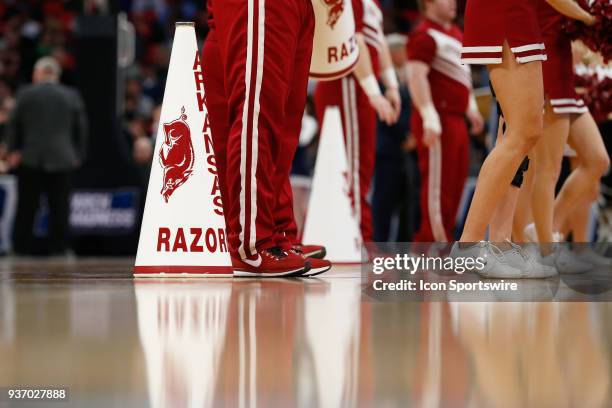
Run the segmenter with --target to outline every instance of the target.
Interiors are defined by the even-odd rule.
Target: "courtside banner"
[[[138,277],[165,276],[170,277],[211,277],[232,275],[220,190],[209,122],[204,99],[203,66],[198,48],[193,23],[177,23],[155,148],[138,248],[134,274]]]
[[[355,26],[351,0],[312,0],[313,9],[315,14],[315,28],[310,73],[311,77],[320,80],[332,80],[345,76],[352,71],[357,61],[359,53],[355,35]]]
[[[11,248],[11,237],[17,205],[17,180],[15,176],[9,175],[1,175],[0,178],[0,254],[8,252]]]

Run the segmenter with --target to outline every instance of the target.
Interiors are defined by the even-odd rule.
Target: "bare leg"
[[[572,233],[573,242],[589,242],[587,229],[588,229],[589,220],[592,201],[588,200],[584,200],[581,204],[577,206],[567,219],[568,231]]]
[[[587,195],[578,201],[573,210],[569,214],[560,230],[564,237],[568,237],[571,232],[574,243],[575,242],[587,242],[587,231],[591,205],[595,197],[599,194],[599,184],[597,184],[593,196]],[[580,160],[578,157],[569,158],[572,172],[580,166]]]
[[[514,186],[510,186],[502,200],[496,208],[493,214],[489,229],[489,241],[500,243],[512,239],[513,221],[516,206],[521,189]]]
[[[534,172],[534,187],[531,196],[531,205],[539,242],[544,243],[553,243],[553,213],[555,193],[555,187],[560,173],[564,147],[568,138],[570,123],[569,114],[555,114],[551,105],[547,101],[545,109],[543,137],[539,140],[534,149],[534,158],[533,162]]]
[[[585,113],[574,119],[571,124],[569,142],[571,146],[576,152],[580,160],[578,166],[569,176],[558,195],[554,207],[554,220],[553,227],[557,230],[561,229],[568,216],[583,198],[589,197],[591,202],[596,198],[597,190],[601,177],[609,167],[610,161],[600,133],[590,113]]]
[[[555,229],[562,234],[565,240],[569,236],[572,231],[572,226],[574,219],[573,219],[575,211],[571,211],[568,216],[560,227],[561,228]],[[580,159],[576,156],[568,158],[570,163],[570,170],[573,171],[580,165]],[[576,207],[573,209],[576,210]]]
[[[489,227],[489,241],[500,243],[511,239],[513,217],[520,189],[512,185],[511,185],[494,212]],[[501,141],[504,137],[503,128],[504,121],[502,117],[499,118],[498,126],[497,141]]]
[[[473,200],[470,208],[463,233],[460,242],[477,242],[484,239],[487,227],[491,220],[493,213],[509,188],[511,181],[524,157],[541,136],[543,124],[542,106],[543,102],[542,68],[539,60],[521,65],[516,61],[506,42],[503,49],[503,64],[489,66],[490,77],[508,125],[506,136],[492,151],[485,161],[481,169]]]

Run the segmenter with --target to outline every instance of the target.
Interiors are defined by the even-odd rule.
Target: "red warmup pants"
[[[442,125],[442,133],[439,143],[428,149],[423,143],[422,119],[415,108],[411,118],[411,128],[417,142],[417,151],[421,182],[420,200],[421,216],[421,224],[419,230],[416,234],[414,240],[418,242],[445,242],[452,241],[458,208],[462,195],[469,168],[469,140],[464,115],[439,112]]]
[[[314,16],[310,0],[265,1],[261,0],[225,0],[213,9],[214,25],[205,42],[203,52],[204,78],[207,102],[230,246],[231,254],[244,258],[254,256],[257,251],[279,245],[288,247],[296,232],[289,175],[293,158],[297,147],[305,103],[314,29]]]
[[[352,205],[359,222],[364,242],[371,242],[373,238],[371,208],[367,198],[374,172],[376,143],[376,113],[370,105],[368,98],[353,76],[349,76],[333,81],[322,81],[317,84],[314,94],[315,109],[318,121],[322,124],[325,110],[328,106],[338,106],[341,113],[348,163],[349,175],[348,175]]]

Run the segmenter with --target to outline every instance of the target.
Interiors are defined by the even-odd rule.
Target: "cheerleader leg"
[[[569,133],[570,122],[568,114],[560,114],[553,112],[552,106],[547,101],[544,116],[544,131],[542,137],[534,148],[534,168],[535,172],[533,192],[531,196],[531,202],[533,215],[539,243],[553,243],[553,214],[555,191],[555,187],[560,174],[564,149]]]
[[[524,174],[524,182],[519,194],[518,201],[515,210],[513,220],[513,233],[512,231],[513,241],[523,243],[530,242],[524,232],[526,226],[533,221],[531,203],[531,195],[533,191],[534,171],[533,166],[530,166],[528,170]]]
[[[561,229],[565,221],[582,197],[590,196],[591,202],[597,198],[593,196],[602,176],[607,170],[610,164],[610,160],[598,128],[590,113],[587,112],[574,119],[571,123],[569,141],[570,145],[576,152],[580,161],[578,166],[570,175],[564,184],[555,201],[554,210],[554,225],[555,230]]]
[[[513,217],[520,190],[521,189],[514,187],[509,188],[504,197],[493,213],[493,216],[489,226],[489,241],[499,243],[511,240]],[[497,140],[501,141],[504,136],[503,128],[504,130],[503,118],[500,116],[498,126]]]
[[[485,161],[481,169],[475,192],[461,240],[463,242],[477,242],[483,240],[494,211],[510,187],[511,182],[524,158],[542,135],[543,121],[542,107],[544,99],[541,61],[536,61],[520,64],[516,61],[507,43],[504,42],[502,64],[488,66],[491,79],[508,125],[506,137],[496,145]]]

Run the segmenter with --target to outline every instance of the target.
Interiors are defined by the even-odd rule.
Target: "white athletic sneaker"
[[[558,272],[554,264],[550,265],[543,262],[539,250],[533,244],[523,247],[514,243],[507,241],[512,247],[512,250],[503,252],[511,266],[523,272],[522,278],[546,278],[556,276]]]
[[[505,252],[490,242],[487,242],[482,251],[481,255],[486,261],[486,267],[481,271],[477,271],[481,276],[489,278],[519,279],[523,277],[523,272],[512,265],[514,263],[509,258],[515,256],[515,249]]]
[[[593,264],[581,260],[577,254],[570,251],[567,245],[559,245],[555,251],[546,257],[553,257],[555,265],[561,274],[578,274],[587,272],[593,268]]]
[[[565,241],[565,239],[564,235],[560,232],[556,231],[558,232],[553,232],[553,242],[560,243]]]
[[[534,223],[530,223],[525,227],[524,232],[525,235],[530,242],[538,242],[538,240],[537,231]],[[557,231],[553,233],[553,242],[562,242],[564,241],[564,237],[562,233]]]
[[[537,242],[538,240],[536,228],[534,223],[529,223],[524,229],[524,233],[527,238],[530,242]]]
[[[484,258],[483,251],[486,245],[486,241],[480,241],[474,245],[464,248],[460,248],[459,242],[455,242],[452,246],[448,257],[455,258],[471,258],[475,260],[476,258],[480,257]],[[466,271],[473,272],[479,272],[477,269],[468,270]]]
[[[591,247],[587,247],[582,251],[576,254],[577,259],[583,262],[591,264],[595,266],[612,266],[612,258],[609,258],[599,253]]]

